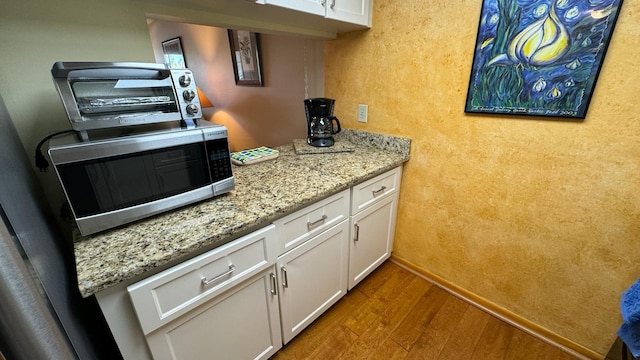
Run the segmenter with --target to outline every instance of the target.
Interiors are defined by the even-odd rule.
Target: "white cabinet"
[[[390,257],[393,247],[399,190],[401,174],[401,167],[398,167],[352,188],[351,221],[351,229],[348,290],[352,288],[375,269],[383,262]]]
[[[300,11],[317,15],[325,16],[325,6],[326,0],[258,0],[257,3],[269,5],[273,5],[289,9]]]
[[[279,244],[278,270],[280,293],[280,309],[284,344],[289,341],[332,305],[347,293],[349,217],[350,191],[345,190],[300,210],[274,222]]]
[[[213,356],[226,359],[265,359],[273,354],[282,346],[277,291],[277,279],[274,266],[276,259],[276,242],[273,224],[262,229],[131,285],[127,289],[153,359],[209,359]]]
[[[272,5],[322,16],[327,18],[365,26],[371,27],[372,0],[256,0],[257,3]]]
[[[393,245],[397,207],[398,195],[396,192],[394,195],[378,202],[360,213],[352,217],[352,226],[353,235],[350,244],[349,279],[349,283],[348,288],[351,289],[383,262],[390,257]]]
[[[401,172],[401,166],[309,205],[302,209],[276,220],[270,225],[139,281],[129,280],[95,295],[124,358],[140,360],[183,359],[267,359],[303,330],[390,256],[393,245]]]
[[[372,9],[372,0],[327,0],[326,18],[328,18],[371,27]]]
[[[148,278],[131,285],[127,288],[144,333],[147,334],[170,321],[174,320],[194,307],[203,303],[229,289],[240,281],[261,271],[267,267],[274,264],[277,256],[274,226],[270,225],[218,248],[189,260]]]
[[[316,203],[274,222],[279,244],[278,270],[280,293],[280,308],[283,338],[285,344],[305,328],[364,278],[390,257],[393,246],[401,173],[401,166]],[[350,221],[345,220],[350,212]]]
[[[347,220],[328,230],[281,256],[278,261],[279,278],[280,282],[280,304],[283,341],[288,342],[347,293],[348,236],[349,230]]]
[[[155,360],[183,359],[189,360],[232,359],[267,359],[282,347],[276,291],[276,278],[273,267],[256,276],[246,280],[229,291],[155,331],[147,335],[147,342]]]

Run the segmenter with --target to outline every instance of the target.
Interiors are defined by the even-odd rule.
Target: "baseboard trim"
[[[601,359],[605,356],[598,353],[557,334],[520,316],[450,282],[445,279],[430,272],[406,260],[392,254],[390,260],[398,265],[430,282],[464,301],[469,303],[526,332],[579,358],[591,360]]]

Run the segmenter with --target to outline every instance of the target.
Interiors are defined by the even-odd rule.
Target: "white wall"
[[[291,143],[294,138],[306,138],[306,122],[303,101],[307,97],[323,96],[323,41],[277,35],[259,34],[260,41],[263,83],[262,87],[236,85],[232,66],[227,29],[207,26],[170,22],[158,20],[149,20],[149,29],[157,63],[163,61],[162,41],[180,36],[187,66],[194,74],[197,84],[216,107],[204,110],[205,118],[228,127],[231,151],[235,151],[264,145],[271,147]],[[305,84],[305,67],[307,74],[307,81]]]
[[[70,125],[52,81],[50,71],[52,64],[57,61],[155,61],[144,14],[131,0],[59,0],[55,1],[41,0],[0,1],[0,39],[2,46],[0,54],[0,94],[4,98],[10,115],[26,148],[31,151],[39,139],[53,130],[68,129]]]
[[[50,70],[54,61],[139,61],[154,62],[154,57],[144,13],[131,0],[55,0],[31,0],[9,1],[2,0],[0,4],[0,42],[2,46],[0,53],[0,96],[4,99],[8,111],[34,169],[33,160],[34,148],[39,140],[53,131],[71,128],[52,80]],[[50,169],[47,173],[37,172],[38,179],[43,187],[52,211],[56,214],[64,199],[54,172]]]

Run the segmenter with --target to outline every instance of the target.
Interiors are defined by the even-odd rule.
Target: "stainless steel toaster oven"
[[[168,69],[164,64],[146,63],[77,62],[55,62],[51,70],[52,76],[73,129],[81,133],[81,137],[85,137],[88,130],[174,121],[194,122],[202,116],[196,85],[192,72],[188,69]]]

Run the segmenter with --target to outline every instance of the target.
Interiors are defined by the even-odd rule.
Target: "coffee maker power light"
[[[312,98],[304,100],[308,131],[307,144],[318,147],[329,147],[334,145],[334,141],[333,136],[341,131],[340,123],[337,117],[333,116],[333,112],[335,100],[328,98]]]

